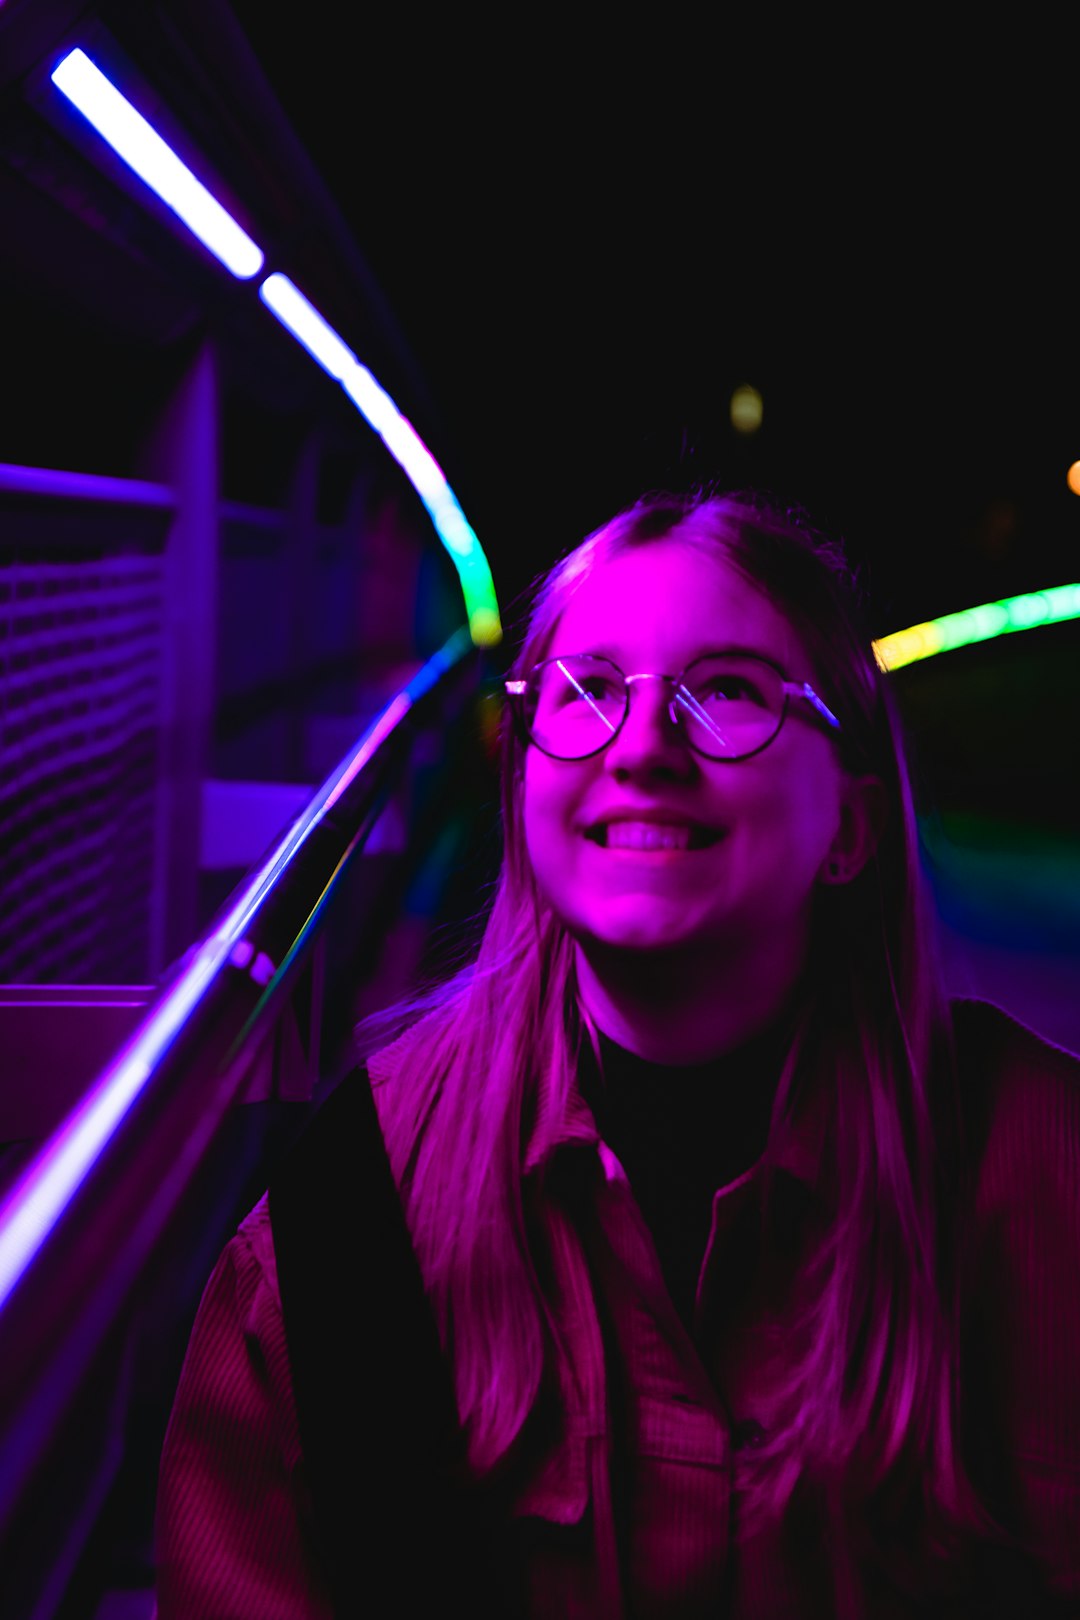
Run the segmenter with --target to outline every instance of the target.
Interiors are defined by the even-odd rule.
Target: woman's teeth
[[[609,824],[606,829],[606,847],[616,849],[646,850],[687,850],[690,846],[692,829],[687,825],[669,825],[650,822],[618,821]]]

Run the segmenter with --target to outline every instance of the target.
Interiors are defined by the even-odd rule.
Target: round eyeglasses
[[[626,675],[606,657],[585,654],[551,658],[534,666],[523,679],[504,683],[527,739],[549,757],[567,761],[584,759],[603,750],[620,731],[629,713],[631,685],[644,680],[664,680],[673,688],[668,713],[690,748],[713,761],[740,762],[764,749],[780,732],[791,698],[806,703],[831,730],[840,731],[840,722],[808,683],[788,680],[767,660],[750,654],[718,652],[694,660],[679,676],[645,673]]]

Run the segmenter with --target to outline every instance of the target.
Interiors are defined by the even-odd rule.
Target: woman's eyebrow
[[[673,675],[681,672],[702,657],[727,654],[756,659],[769,665],[785,678],[789,678],[787,669],[779,658],[760,647],[722,640],[701,644],[676,667],[667,672]],[[586,656],[604,658],[615,664],[626,673],[634,673],[621,651],[613,644],[604,642],[571,648],[565,647],[548,655],[552,658],[575,656]]]
[[[742,656],[759,660],[771,666],[786,677],[786,670],[780,659],[761,647],[726,641],[706,645],[687,662],[694,662],[697,658],[716,654]]]
[[[603,658],[623,669],[622,654],[608,643],[592,644],[580,645],[559,645],[545,655],[545,661],[571,657],[590,657]]]

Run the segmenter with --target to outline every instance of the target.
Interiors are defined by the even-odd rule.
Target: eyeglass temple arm
[[[784,690],[790,694],[804,698],[827,723],[831,727],[838,730],[842,729],[836,716],[808,683],[802,682],[784,682]]]

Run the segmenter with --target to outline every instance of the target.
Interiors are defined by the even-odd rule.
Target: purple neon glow
[[[262,270],[264,253],[134,106],[122,95],[83,50],[76,48],[67,54],[50,75],[54,84],[83,114],[105,140],[233,275],[247,280]]]
[[[134,479],[0,463],[0,491],[90,502],[167,510],[173,510],[177,503],[175,491],[167,486]]]
[[[32,1162],[0,1207],[0,1310],[16,1286],[172,1043],[197,1002],[215,976],[228,967],[247,969],[261,986],[266,984],[276,970],[263,953],[256,956],[246,932],[278,876],[412,706],[414,697],[407,691],[398,694],[370,727],[346,761],[287,832],[262,868],[255,873],[215,932],[198,946],[186,968],[140,1029]]]

